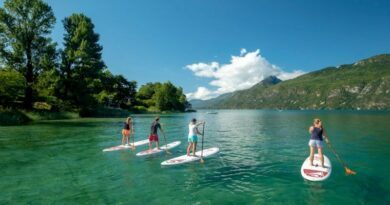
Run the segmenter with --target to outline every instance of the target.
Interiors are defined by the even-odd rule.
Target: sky
[[[92,19],[96,32],[100,34],[100,42],[103,47],[103,59],[111,72],[124,75],[128,80],[136,80],[139,87],[148,82],[163,82],[170,81],[183,89],[189,99],[207,99],[228,92],[248,88],[270,75],[274,75],[284,80],[326,67],[352,63],[379,54],[390,53],[390,1],[368,0],[283,0],[143,0],[44,0],[53,8],[57,21],[51,36],[62,47],[64,30],[61,20],[73,13],[83,13]]]

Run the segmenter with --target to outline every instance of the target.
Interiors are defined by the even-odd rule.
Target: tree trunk
[[[33,106],[33,91],[32,87],[33,83],[33,73],[32,54],[31,47],[32,46],[28,45],[26,50],[27,62],[27,67],[25,75],[26,83],[25,93],[24,108],[28,110],[31,110]]]

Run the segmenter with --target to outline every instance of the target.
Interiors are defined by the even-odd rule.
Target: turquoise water
[[[137,147],[136,151],[129,150],[103,153],[102,149],[119,144],[121,139],[120,133],[123,119],[88,119],[42,122],[26,126],[8,127],[0,127],[0,204],[390,204],[390,179],[385,174],[390,173],[390,122],[390,112],[290,111],[221,110],[216,114],[207,114],[205,110],[193,113],[162,115],[161,120],[167,133],[168,141],[181,140],[182,144],[171,151],[172,155],[163,154],[155,156],[140,158],[134,155],[147,147]],[[311,182],[303,180],[300,174],[300,166],[308,154],[308,135],[307,130],[314,117],[320,117],[323,121],[333,145],[351,169],[357,172],[357,176],[344,176],[344,170],[329,149],[325,149],[325,153],[332,161],[333,169],[331,177],[323,182]],[[187,122],[194,117],[206,121],[205,138],[205,148],[215,146],[220,147],[221,153],[206,159],[204,164],[196,163],[167,168],[159,166],[161,162],[169,158],[185,154],[187,129]],[[137,140],[145,139],[154,116],[150,115],[134,115]]]

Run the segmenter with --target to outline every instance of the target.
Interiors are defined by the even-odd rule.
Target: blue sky
[[[223,87],[225,82],[242,83],[241,89],[247,87],[262,77],[245,80],[248,75],[264,76],[275,71],[272,66],[280,73],[288,74],[297,71],[301,73],[313,71],[327,66],[351,63],[360,59],[383,53],[390,53],[390,1],[363,0],[333,1],[308,0],[304,1],[276,0],[253,1],[245,0],[240,1],[234,0],[138,0],[134,1],[126,0],[80,0],[74,1],[46,0],[53,9],[58,20],[51,37],[61,45],[63,36],[62,19],[74,13],[83,13],[92,19],[96,32],[100,34],[104,60],[109,69],[116,74],[122,74],[130,80],[135,80],[141,85],[147,82],[170,81],[184,89],[185,93],[194,93],[200,87],[207,89],[213,96],[235,89]],[[242,73],[249,69],[253,72],[233,79],[226,78],[237,69]],[[205,70],[215,73],[204,75]],[[265,68],[251,69],[257,66],[265,66]],[[252,60],[245,56],[252,53]],[[234,65],[232,56],[237,59]]]

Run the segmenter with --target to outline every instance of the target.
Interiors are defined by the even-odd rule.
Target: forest
[[[183,111],[190,106],[181,88],[174,85],[170,82],[159,83],[161,82],[148,83],[137,88],[137,81],[129,80],[122,75],[114,75],[102,59],[103,46],[99,43],[99,35],[95,30],[92,19],[83,14],[76,13],[62,19],[64,30],[62,46],[52,40],[50,36],[53,28],[57,20],[51,7],[42,0],[6,0],[0,10],[0,108],[3,112],[12,110],[58,112],[69,112],[78,113],[82,116],[94,116],[99,109],[144,112]]]

